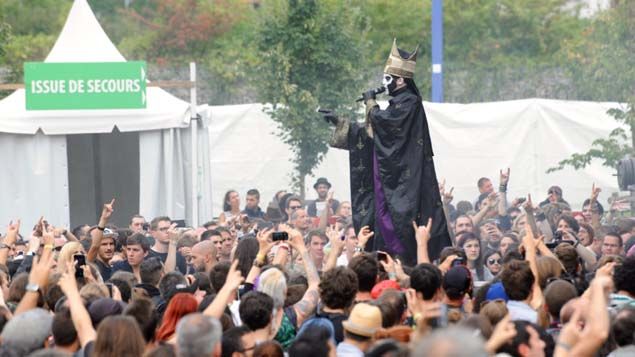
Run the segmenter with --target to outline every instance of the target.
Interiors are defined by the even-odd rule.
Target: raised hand
[[[363,247],[365,247],[369,240],[374,234],[374,232],[370,230],[369,226],[365,226],[363,227],[362,227],[358,235],[358,246]]]
[[[62,276],[58,282],[58,284],[64,294],[68,297],[71,293],[79,291],[78,290],[77,284],[75,276],[75,265],[73,261],[67,263],[67,271]]]
[[[259,231],[258,232],[256,238],[258,242],[259,246],[259,254],[266,256],[273,246],[274,244],[271,239],[272,228],[267,228],[266,229]]]
[[[167,232],[170,243],[175,245],[178,243],[179,237],[179,233],[176,229],[177,223],[172,223],[168,229],[168,231]]]
[[[591,198],[591,202],[597,202],[597,200],[601,191],[601,188],[595,186],[595,183],[593,183],[592,187]]]
[[[418,245],[423,245],[427,246],[428,242],[430,239],[430,235],[432,224],[432,220],[433,219],[429,218],[427,223],[426,226],[418,226],[416,222],[414,221],[412,222],[414,230],[415,230],[415,236],[417,244]]]
[[[505,174],[501,168],[500,173],[500,181],[499,181],[501,186],[505,186],[508,184],[510,175],[510,168],[507,168],[507,170]]]
[[[108,220],[111,216],[114,211],[114,208],[115,198],[113,198],[110,203],[107,203],[103,205],[101,216],[103,218],[106,220]]]
[[[516,336],[517,332],[514,324],[511,320],[509,313],[504,318],[499,321],[486,344],[487,351],[493,354],[503,345],[507,343]]]
[[[241,274],[240,270],[237,269],[238,264],[238,260],[236,258],[232,263],[227,275],[225,283],[222,287],[232,291],[235,290],[243,283],[244,279]]]
[[[533,212],[535,208],[532,201],[531,196],[529,193],[528,196],[527,200],[523,206],[525,212],[529,213],[533,213]]]
[[[343,249],[345,245],[345,243],[343,239],[342,241],[342,236],[339,231],[336,230],[334,226],[331,226],[326,228],[326,235],[328,238],[330,243],[331,249],[331,250],[337,252],[339,255]]]
[[[9,225],[7,227],[7,234],[12,233],[18,234],[20,229],[21,221],[19,218],[14,224],[13,221],[10,221]]]

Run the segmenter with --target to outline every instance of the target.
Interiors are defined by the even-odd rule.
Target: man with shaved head
[[[197,272],[202,272],[209,273],[217,262],[216,255],[217,257],[217,250],[213,242],[208,240],[206,240],[198,243],[193,246],[191,250],[191,263]]]

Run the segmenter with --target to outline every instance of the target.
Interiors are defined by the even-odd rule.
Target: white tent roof
[[[535,204],[546,198],[548,189],[552,184],[563,187],[564,198],[578,211],[584,200],[589,197],[593,183],[603,190],[599,201],[607,208],[607,197],[619,190],[614,170],[601,165],[597,160],[585,169],[577,171],[569,168],[546,175],[546,170],[574,153],[586,152],[595,139],[606,136],[619,125],[607,114],[607,109],[620,107],[619,103],[610,103],[533,99],[499,102],[464,104],[424,102],[434,151],[437,177],[440,181],[447,179],[447,187],[454,187],[455,203],[461,200],[474,201],[478,196],[476,184],[480,177],[489,177],[498,188],[499,169],[511,168],[508,200],[531,194]],[[210,134],[212,167],[215,174],[212,178],[212,192],[214,199],[214,214],[219,215],[225,190],[237,189],[243,199],[247,189],[258,188],[261,194],[261,207],[266,207],[276,191],[289,188],[293,170],[291,149],[276,135],[277,125],[264,111],[261,104],[210,107],[214,118],[209,128]],[[337,200],[350,200],[350,185],[347,150],[330,149],[312,177],[306,179],[306,197],[315,198],[316,194],[312,187],[317,177],[327,177],[332,184]]]
[[[156,87],[147,87],[147,109],[99,110],[72,110],[26,111],[24,89],[16,91],[0,102],[0,132],[23,134],[35,134],[40,128],[46,135],[67,134],[102,133],[111,132],[115,126],[122,132],[160,129],[189,126],[189,104]],[[75,0],[62,31],[45,62],[122,62],[126,60],[110,40],[95,17],[86,0]]]

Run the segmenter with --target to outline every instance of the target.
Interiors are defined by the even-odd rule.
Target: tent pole
[[[190,223],[192,227],[197,228],[198,226],[198,154],[197,135],[198,127],[197,114],[196,81],[196,66],[195,62],[190,62],[190,80],[193,84],[190,88],[190,110],[191,118],[190,122],[191,138],[191,210],[192,220]]]

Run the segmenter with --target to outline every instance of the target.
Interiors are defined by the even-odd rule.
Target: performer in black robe
[[[366,107],[366,124],[330,118],[337,126],[330,146],[349,150],[351,189],[354,227],[358,231],[367,224],[375,232],[372,242],[367,243],[367,250],[382,250],[400,257],[405,265],[416,265],[417,246],[412,221],[424,226],[431,217],[433,222],[428,249],[430,259],[435,259],[443,247],[451,245],[434,166],[432,148],[427,121],[421,97],[413,79],[417,50],[410,54],[397,48],[395,40],[385,68],[383,84],[392,98],[386,110],[381,109],[375,100],[376,90],[365,92],[363,97]]]

